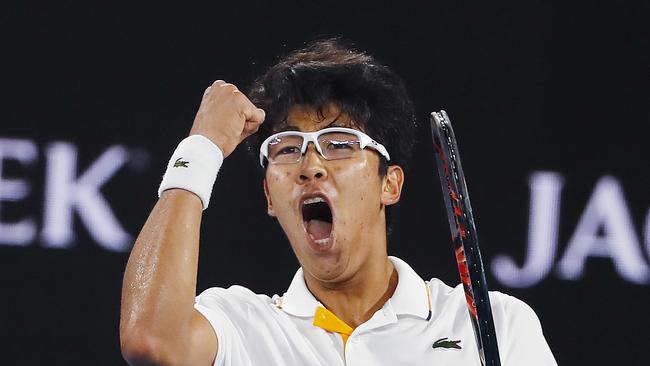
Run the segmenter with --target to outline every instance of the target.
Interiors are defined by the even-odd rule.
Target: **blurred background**
[[[455,124],[491,289],[515,295],[533,307],[541,320],[545,335],[560,365],[647,365],[640,352],[648,343],[650,282],[650,174],[648,169],[650,30],[648,1],[534,1],[481,4],[462,2],[313,2],[213,2],[202,7],[180,2],[148,4],[118,1],[108,3],[27,1],[4,6],[0,16],[1,57],[0,112],[0,363],[4,365],[121,365],[118,331],[121,278],[134,239],[157,198],[156,190],[172,150],[187,135],[204,89],[215,79],[224,79],[244,88],[279,57],[315,38],[341,36],[390,66],[405,79],[419,112],[420,134],[388,251],[408,261],[424,278],[439,277],[452,286],[459,283],[435,165],[427,114],[445,108]],[[226,160],[219,176],[203,226],[198,288],[240,284],[269,295],[284,293],[298,265],[279,226],[266,213],[259,169],[242,147]]]

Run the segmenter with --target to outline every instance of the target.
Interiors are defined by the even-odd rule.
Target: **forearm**
[[[182,342],[190,339],[189,335],[195,295],[198,262],[200,227],[202,212],[201,202],[195,194],[178,189],[172,189],[164,192],[152,211],[137,239],[133,248],[127,265],[123,283],[121,311],[120,333],[123,346],[125,342]]]

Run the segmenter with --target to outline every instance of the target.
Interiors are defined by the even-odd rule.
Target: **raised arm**
[[[121,349],[124,357],[132,365],[211,365],[214,361],[218,347],[217,338],[210,324],[194,307],[198,262],[200,228],[203,205],[201,199],[193,193],[182,189],[170,189],[164,191],[149,216],[136,241],[127,264],[122,291],[120,330]],[[217,80],[205,92],[189,135],[203,135],[216,144],[226,158],[243,139],[256,131],[264,119],[264,111],[255,107],[234,85]]]

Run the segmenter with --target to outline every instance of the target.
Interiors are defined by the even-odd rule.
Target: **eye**
[[[353,145],[357,142],[353,141],[342,141],[328,140],[327,143],[326,148],[329,150],[355,149]]]
[[[277,151],[276,155],[299,154],[300,153],[300,149],[296,146],[287,146],[282,148]]]

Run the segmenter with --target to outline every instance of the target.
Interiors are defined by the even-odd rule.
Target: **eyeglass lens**
[[[330,160],[342,159],[351,157],[360,150],[360,145],[358,137],[352,134],[340,132],[331,132],[323,134],[318,137],[318,141],[323,155],[325,159]],[[298,162],[301,158],[302,146],[304,142],[303,137],[296,135],[287,135],[271,139],[268,148],[269,161],[276,164],[286,164]]]

